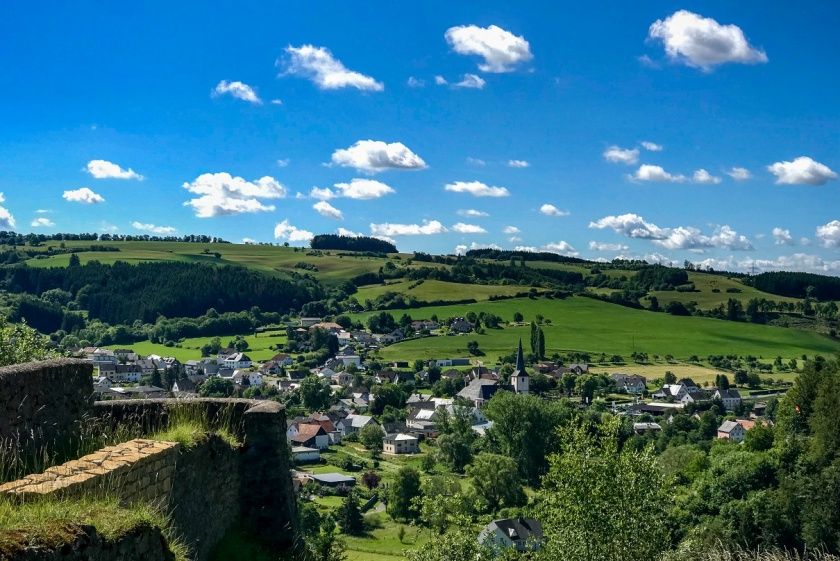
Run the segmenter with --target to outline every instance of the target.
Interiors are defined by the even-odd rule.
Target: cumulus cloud
[[[731,178],[737,181],[744,181],[750,179],[752,176],[751,172],[747,169],[742,167],[732,167],[727,173]]]
[[[793,240],[789,229],[785,229],[778,227],[774,227],[772,231],[772,235],[774,239],[774,243],[777,245],[793,245]]]
[[[158,235],[172,235],[178,232],[176,228],[169,226],[159,226],[149,223],[142,223],[138,221],[131,222],[131,224],[134,229]]]
[[[621,244],[616,244],[593,241],[589,241],[589,249],[595,251],[625,251],[630,250],[628,246]]]
[[[478,158],[468,157],[467,156],[466,161],[469,165],[477,166],[478,167],[482,167],[486,166],[486,161],[482,159]]]
[[[366,140],[359,140],[348,148],[335,150],[331,158],[332,164],[344,167],[351,167],[369,173],[377,173],[389,169],[401,169],[414,170],[427,168],[426,164],[422,158],[400,142],[387,143],[382,141]]]
[[[86,167],[86,171],[96,179],[129,179],[142,180],[143,176],[130,169],[123,169],[117,164],[104,160],[90,160]]]
[[[740,250],[747,251],[755,248],[747,237],[738,233],[728,225],[723,225],[716,228],[711,236],[703,234],[699,229],[693,227],[681,226],[671,229],[664,238],[652,242],[662,247],[673,250],[682,249],[692,250],[708,248],[724,248],[732,250]]]
[[[459,82],[453,84],[452,88],[473,89],[482,89],[486,86],[486,81],[482,78],[476,74],[466,73]]]
[[[458,244],[454,249],[454,254],[460,256],[465,255],[469,247],[463,244]]]
[[[8,209],[0,205],[0,228],[6,230],[14,230],[16,226],[15,220],[13,216]],[[0,192],[0,202],[4,202],[6,197]]]
[[[476,197],[506,197],[511,194],[506,187],[489,186],[479,181],[473,181],[467,182],[461,181],[458,181],[445,185],[445,191],[460,193],[466,193]]]
[[[507,226],[503,229],[503,233],[506,234],[510,235],[519,234],[521,231],[518,227],[510,225],[508,226]]]
[[[723,25],[711,18],[706,18],[686,10],[680,10],[665,19],[656,21],[649,27],[649,39],[661,41],[667,55],[672,61],[709,71],[715,66],[726,63],[754,64],[768,62],[765,52],[750,45],[740,27],[733,24]]]
[[[720,177],[714,176],[704,169],[700,168],[693,173],[692,180],[694,183],[705,184],[718,184],[722,181]]]
[[[658,152],[663,150],[663,146],[649,141],[643,141],[640,144],[645,150],[649,151]]]
[[[832,220],[826,224],[818,226],[816,229],[816,238],[821,245],[827,248],[835,248],[840,247],[840,221],[836,220]]]
[[[92,204],[101,203],[105,201],[104,197],[96,193],[86,186],[78,189],[64,191],[62,197],[69,202],[77,202],[85,204]]]
[[[254,181],[248,181],[240,177],[224,172],[218,173],[206,173],[199,176],[193,181],[183,183],[183,189],[200,196],[187,201],[183,204],[192,208],[196,216],[202,218],[245,213],[265,212],[275,210],[275,206],[263,203],[260,199],[280,199],[286,196],[286,188],[271,176],[265,176]]]
[[[359,178],[354,178],[348,183],[337,183],[332,188],[322,188],[314,187],[310,193],[311,197],[323,200],[327,200],[335,198],[348,198],[358,200],[367,200],[380,198],[389,194],[395,193],[395,190],[385,183],[376,180]]]
[[[788,184],[792,185],[801,184],[813,185],[817,186],[822,185],[829,181],[837,178],[837,173],[830,169],[829,167],[806,156],[800,156],[791,161],[783,161],[777,162],[767,167],[768,171],[777,177],[776,184]]]
[[[525,168],[530,167],[530,162],[523,160],[512,159],[507,162],[508,167],[515,168]]]
[[[436,220],[424,220],[422,224],[408,224],[390,223],[370,224],[371,233],[378,236],[386,236],[390,237],[395,236],[418,235],[431,235],[445,233],[447,230],[442,223]]]
[[[445,33],[445,39],[456,53],[464,55],[478,55],[485,61],[477,66],[482,72],[500,73],[513,71],[518,64],[531,61],[533,57],[528,41],[522,36],[517,36],[506,30],[493,24],[485,28],[473,25],[450,27]]]
[[[384,85],[373,78],[358,72],[347,69],[340,60],[336,59],[328,48],[309,45],[294,47],[290,45],[285,50],[288,56],[285,61],[278,60],[278,65],[284,68],[284,74],[301,76],[312,81],[321,90],[332,90],[346,88],[353,88],[364,91],[384,91]]]
[[[569,211],[561,210],[552,204],[546,203],[542,204],[539,210],[540,213],[548,216],[559,217],[564,217],[570,215]]]
[[[283,239],[292,242],[308,242],[315,236],[312,232],[295,227],[289,223],[288,219],[276,224],[274,231],[274,237],[277,239]]]
[[[421,88],[425,86],[425,81],[417,78],[411,75],[406,82],[407,86],[413,88]]]
[[[457,223],[452,226],[452,230],[459,233],[466,234],[483,234],[487,232],[484,228],[478,225],[469,224],[465,223]]]
[[[488,213],[483,211],[472,209],[461,209],[457,211],[457,215],[468,217],[488,217],[489,215]]]
[[[614,163],[621,163],[627,165],[632,165],[638,162],[639,150],[635,148],[631,149],[625,149],[615,145],[614,145],[607,148],[603,153],[604,160]]]
[[[224,95],[229,95],[237,99],[253,104],[258,105],[262,104],[262,101],[251,86],[239,81],[233,81],[221,80],[216,86],[213,91],[213,96],[216,97]]]
[[[53,222],[47,218],[43,217],[38,217],[33,219],[31,223],[31,227],[35,228],[42,227],[52,227],[56,225]]]
[[[435,84],[440,86],[448,84],[448,82],[444,77],[440,75],[436,75],[434,78]]]
[[[631,213],[621,215],[604,217],[596,221],[590,222],[589,228],[598,229],[611,229],[615,232],[631,238],[654,240],[662,239],[667,236],[667,229],[661,228],[655,224],[646,221],[639,215]]]
[[[674,175],[664,170],[661,166],[646,164],[642,164],[630,177],[633,181],[660,182],[681,183],[686,181],[686,177],[680,174]]]
[[[329,203],[325,201],[319,201],[313,205],[313,209],[322,216],[339,220],[343,220],[343,215],[341,211],[333,206]]]
[[[575,248],[565,241],[560,241],[556,242],[550,242],[540,247],[530,246],[517,246],[513,249],[516,251],[529,252],[533,253],[538,252],[549,252],[572,257],[580,255],[575,249]]]
[[[283,168],[288,167],[289,163],[290,163],[290,159],[286,158],[284,159],[278,159],[277,158],[276,163],[278,167]]]

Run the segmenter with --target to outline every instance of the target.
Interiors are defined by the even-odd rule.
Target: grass
[[[625,366],[597,365],[590,369],[595,373],[603,373],[608,374],[617,373],[642,375],[649,381],[656,379],[663,379],[666,372],[671,370],[679,379],[685,377],[690,378],[698,385],[703,386],[707,384],[713,386],[717,375],[724,371],[697,364],[687,363],[657,363],[653,364],[629,364]],[[761,375],[764,377],[769,377],[777,380],[792,381],[796,378],[798,372],[774,372]],[[731,373],[727,373],[731,379]]]
[[[529,286],[509,285],[487,285],[465,284],[434,280],[426,280],[419,284],[410,280],[396,280],[383,284],[363,286],[353,296],[361,303],[371,300],[388,292],[395,292],[416,297],[419,302],[450,301],[473,299],[480,301],[487,300],[492,296],[510,296],[531,290]]]
[[[696,302],[700,309],[709,310],[726,304],[730,297],[740,301],[745,307],[750,299],[757,298],[762,298],[776,302],[795,302],[799,299],[773,295],[743,284],[740,280],[723,276],[699,272],[689,272],[689,281],[695,285],[695,292],[663,291],[652,291],[649,295],[656,296],[661,307],[672,301],[678,301],[685,304],[692,301]],[[740,292],[727,292],[727,289],[737,290]]]
[[[540,314],[552,322],[543,326],[547,353],[574,351],[623,355],[627,358],[634,351],[663,355],[668,354],[683,360],[693,355],[727,354],[790,358],[816,354],[833,355],[840,351],[840,342],[815,332],[762,325],[694,317],[681,317],[624,307],[585,297],[571,297],[566,299],[523,298],[473,304],[430,307],[408,311],[415,319],[428,318],[435,313],[441,319],[479,311],[493,312],[509,322],[517,311],[523,313],[527,322]],[[383,348],[380,352],[381,360],[406,360],[469,356],[466,348],[468,341],[477,341],[485,356],[474,358],[489,364],[497,361],[498,357],[512,353],[519,339],[529,340],[529,325],[490,330],[483,335],[475,334],[409,340]],[[354,319],[365,320],[372,312],[355,314]],[[391,311],[398,315],[403,312]]]
[[[143,341],[127,345],[113,345],[107,348],[113,349],[129,347],[142,356],[147,356],[151,354],[156,354],[162,356],[172,356],[182,362],[201,359],[201,347],[211,341],[215,337],[196,337],[184,339],[175,346],[171,347],[149,341]],[[279,352],[273,347],[285,344],[287,340],[284,332],[266,332],[255,335],[251,334],[239,334],[249,343],[249,349],[245,351],[254,361],[266,361]],[[219,336],[224,348],[230,340],[234,339],[236,335]]]
[[[143,525],[155,526],[161,529],[178,561],[188,561],[186,546],[172,536],[168,520],[152,505],[141,503],[123,508],[116,499],[95,499],[84,498],[71,500],[47,499],[18,503],[0,497],[0,557],[11,556],[22,547],[34,545],[55,548],[70,542],[82,533],[82,526],[94,526],[99,534],[107,540],[112,541]]]
[[[372,513],[365,516],[367,521],[379,526],[374,528],[366,535],[361,537],[353,536],[342,536],[347,546],[348,559],[366,560],[371,559],[380,559],[384,561],[399,560],[404,559],[403,550],[419,547],[428,541],[429,531],[415,526],[406,525],[393,521],[386,513]],[[404,542],[400,542],[399,537],[400,528],[405,528]]]

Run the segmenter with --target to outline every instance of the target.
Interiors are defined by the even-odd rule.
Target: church
[[[517,352],[515,370],[511,373],[510,384],[500,384],[495,380],[480,378],[475,378],[460,391],[456,395],[471,402],[477,407],[482,407],[498,391],[510,391],[515,393],[524,394],[530,393],[529,385],[530,379],[525,367],[525,363],[522,343],[520,338]]]

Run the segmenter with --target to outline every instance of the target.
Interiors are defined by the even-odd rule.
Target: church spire
[[[516,365],[515,370],[520,373],[525,373],[525,364],[522,343],[522,341],[520,337],[518,348],[516,360]]]

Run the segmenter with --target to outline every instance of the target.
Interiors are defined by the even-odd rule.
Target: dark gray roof
[[[529,539],[533,539],[537,540],[542,539],[543,535],[542,527],[540,522],[531,518],[512,518],[492,521],[496,526],[505,533],[508,538],[514,541],[525,541]]]

